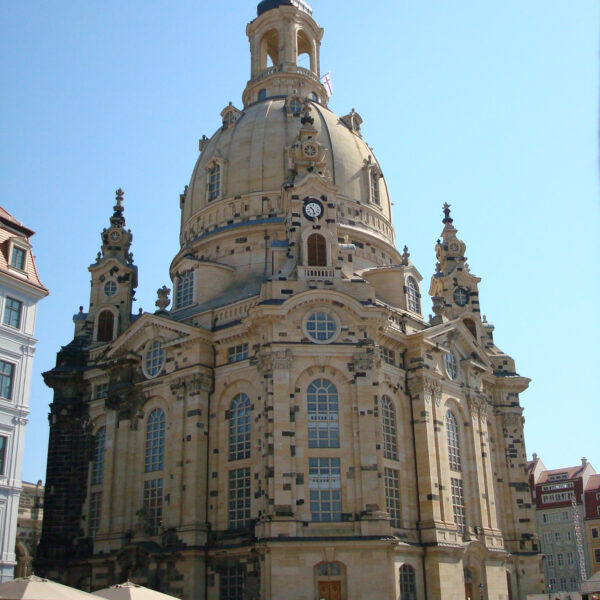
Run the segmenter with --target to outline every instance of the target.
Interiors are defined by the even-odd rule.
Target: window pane
[[[94,441],[94,447],[91,482],[92,485],[99,485],[103,483],[104,458],[105,450],[106,427],[101,427],[97,432]]]
[[[147,424],[145,462],[145,471],[148,472],[162,470],[164,466],[164,450],[165,428],[165,413],[160,409],[155,409],[149,415]]]
[[[399,478],[399,474],[397,470],[385,468],[384,473],[386,504],[386,509],[390,516],[392,526],[396,528],[401,527],[400,512],[400,501]]]
[[[9,297],[6,298],[4,316],[3,320],[4,324],[8,325],[15,328],[20,328],[20,323],[22,306],[22,302]]]
[[[310,507],[313,521],[341,521],[341,493],[340,458],[309,458],[309,475]]]
[[[231,406],[229,425],[229,461],[239,460],[250,457],[251,449],[251,406],[249,397],[245,394],[238,394],[234,399]]]
[[[455,417],[449,410],[446,414],[446,427],[449,461],[451,471],[460,472],[462,471],[458,426]]]
[[[413,277],[408,277],[407,282],[408,310],[415,312],[420,313],[420,302],[418,285],[416,281]]]
[[[193,300],[194,272],[191,270],[184,273],[178,277],[175,304],[176,308],[182,308],[191,305]]]
[[[397,442],[396,421],[394,406],[391,401],[387,396],[383,396],[382,398],[380,415],[382,427],[384,457],[393,460],[398,460]]]
[[[236,469],[229,472],[228,509],[228,525],[230,529],[245,527],[250,520],[251,487],[250,484],[250,467],[245,468]]]
[[[327,379],[317,379],[308,386],[307,393],[308,427],[308,434],[309,448],[336,448],[340,447],[339,435],[338,395],[335,385]]]
[[[146,512],[146,516],[150,535],[157,535],[158,529],[162,523],[163,489],[163,478],[158,479],[148,480],[144,481],[144,508]]]
[[[23,249],[13,246],[13,249],[11,257],[11,265],[23,271],[25,264],[25,252]]]
[[[14,366],[10,363],[0,360],[0,397],[11,400],[12,396],[13,381],[14,371]]]

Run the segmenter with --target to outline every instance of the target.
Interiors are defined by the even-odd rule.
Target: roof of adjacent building
[[[47,294],[48,290],[42,283],[39,277],[35,263],[35,258],[32,252],[29,238],[34,235],[34,231],[28,228],[4,209],[0,206],[0,274],[7,276],[16,281],[31,285]],[[14,238],[18,238],[26,243],[27,251],[27,258],[24,271],[20,272],[9,266],[10,262],[10,258],[9,254],[11,246],[10,241]]]
[[[595,475],[591,475],[587,483],[586,490],[587,491],[589,491],[600,490],[600,474],[593,474]]]

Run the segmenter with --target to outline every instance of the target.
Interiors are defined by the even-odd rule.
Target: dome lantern
[[[328,95],[320,80],[320,45],[323,31],[312,18],[312,10],[309,5],[300,0],[265,0],[258,5],[257,11],[258,17],[247,26],[246,32],[250,41],[251,63],[251,76],[243,95],[244,107],[264,99],[289,95],[295,91],[323,105],[327,105]]]

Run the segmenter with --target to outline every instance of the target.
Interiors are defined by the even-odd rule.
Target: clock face
[[[121,235],[119,231],[113,231],[110,233],[110,237],[111,241],[118,241],[121,237]]]
[[[303,149],[304,153],[307,157],[312,157],[316,155],[317,153],[317,149],[315,145],[311,143],[307,144],[305,144]]]
[[[307,218],[312,219],[318,219],[322,216],[323,212],[323,207],[320,201],[314,199],[310,199],[304,203],[304,213]]]

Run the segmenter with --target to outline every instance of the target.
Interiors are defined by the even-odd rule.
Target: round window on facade
[[[465,306],[469,300],[469,296],[468,291],[463,288],[459,287],[454,292],[454,300],[458,306]]]
[[[337,318],[330,311],[320,310],[309,313],[304,324],[304,329],[309,338],[316,343],[328,343],[334,340],[337,336],[339,332],[339,323]]]
[[[160,373],[163,367],[165,358],[165,353],[160,340],[154,340],[147,348],[144,358],[144,372],[147,378],[154,378]]]
[[[444,355],[444,364],[446,371],[451,380],[456,380],[458,376],[458,364],[455,355],[451,352]]]
[[[107,297],[111,297],[115,295],[117,291],[117,284],[112,280],[110,280],[105,283],[104,288],[104,292]]]

